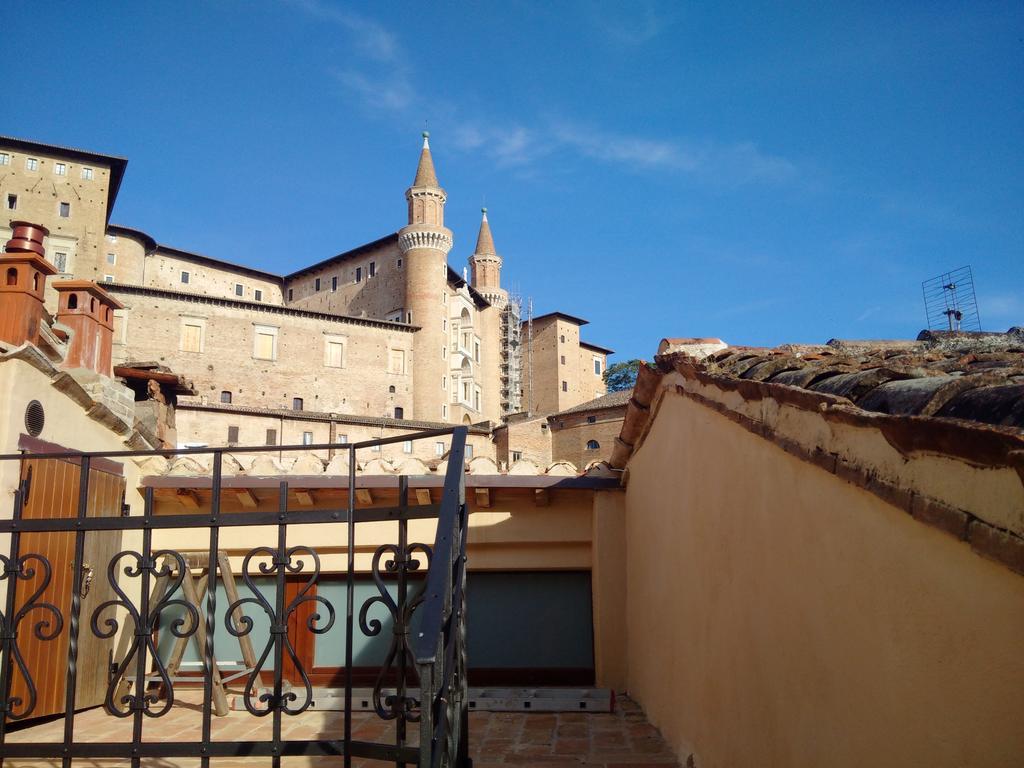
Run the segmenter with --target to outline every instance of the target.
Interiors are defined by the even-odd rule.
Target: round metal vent
[[[26,407],[25,416],[25,426],[29,434],[34,437],[38,436],[43,430],[45,422],[45,413],[43,407],[40,402],[36,400],[32,400]]]

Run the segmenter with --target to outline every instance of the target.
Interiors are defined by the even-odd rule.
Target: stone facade
[[[509,329],[510,306],[519,306],[501,285],[502,257],[497,254],[485,211],[469,265],[473,276],[468,280],[447,264],[456,237],[443,223],[447,194],[439,183],[426,135],[415,178],[406,193],[408,220],[402,229],[323,261],[280,275],[164,245],[142,231],[107,222],[127,162],[123,159],[13,139],[0,139],[0,190],[13,206],[5,222],[30,219],[50,229],[45,249],[64,276],[103,283],[126,306],[115,313],[114,363],[152,362],[169,368],[196,383],[195,404],[218,403],[228,396],[234,406],[281,409],[300,399],[305,411],[450,424],[498,423],[514,409],[532,407],[533,414],[559,411],[604,393],[602,378],[593,369],[595,354],[603,371],[607,355],[579,343],[579,320],[555,313],[535,322],[533,391],[526,394],[525,341]],[[182,437],[202,429],[185,418],[178,423]],[[56,311],[52,290],[45,298],[47,309]]]

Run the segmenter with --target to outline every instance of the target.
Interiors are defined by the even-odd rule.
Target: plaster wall
[[[669,391],[661,402],[646,439],[630,461],[626,508],[628,687],[683,760],[692,754],[697,766],[893,765],[904,766],[1019,765],[1024,751],[1024,656],[1024,577],[976,554],[960,541],[918,521],[870,493],[789,454],[702,405]],[[988,494],[981,472],[959,496]],[[917,464],[947,461],[917,456]]]

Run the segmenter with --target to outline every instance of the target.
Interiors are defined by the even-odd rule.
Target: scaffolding
[[[522,410],[522,356],[521,333],[521,299],[518,294],[510,294],[507,303],[502,309],[501,320],[501,382],[500,393],[503,415],[516,413]]]

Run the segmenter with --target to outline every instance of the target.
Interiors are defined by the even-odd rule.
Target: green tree
[[[632,389],[636,380],[640,366],[645,365],[644,360],[634,359],[613,364],[607,367],[603,375],[604,381],[609,392],[613,392]]]

